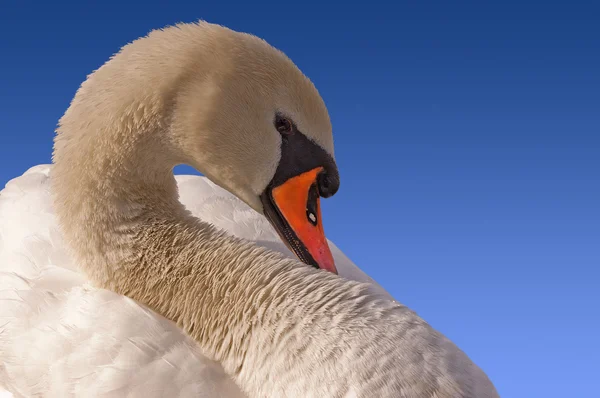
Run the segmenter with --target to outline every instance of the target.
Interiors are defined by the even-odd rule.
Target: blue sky
[[[396,297],[453,340],[489,374],[503,397],[591,397],[597,390],[600,320],[600,8],[592,2],[445,2],[420,1],[348,3],[318,2],[123,2],[41,2],[5,0],[0,15],[0,186],[31,166],[50,162],[53,131],[79,84],[121,46],[157,27],[202,19],[259,35],[288,54],[317,85],[330,110],[342,183],[338,195],[323,202],[326,234],[349,256]]]

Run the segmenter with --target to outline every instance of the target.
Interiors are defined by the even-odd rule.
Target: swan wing
[[[50,191],[51,165],[38,165],[10,181],[0,193],[0,359],[0,385],[17,396],[90,396],[106,397],[141,396],[147,398],[156,396],[243,397],[242,393],[223,371],[220,365],[204,357],[194,342],[170,321],[128,298],[90,285],[70,258],[63,241],[53,212]],[[267,220],[233,195],[202,176],[176,176],[182,203],[196,216],[240,237],[294,258]],[[375,291],[386,297],[391,297],[340,251],[333,243],[329,241],[340,275],[355,280],[371,283]]]
[[[61,397],[80,396],[111,397],[244,397],[239,389],[226,375],[219,364],[204,358],[194,342],[171,322],[126,297],[90,286],[74,265],[66,251],[53,214],[49,188],[51,166],[41,165],[29,170],[21,176],[10,181],[0,193],[0,389],[5,388],[16,397],[43,396]]]

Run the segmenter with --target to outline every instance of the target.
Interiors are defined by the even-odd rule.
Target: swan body
[[[0,198],[0,359],[0,385],[17,396],[153,396],[260,397],[266,396],[349,397],[497,397],[497,393],[485,374],[456,346],[403,305],[396,302],[328,241],[338,275],[300,263],[277,235],[287,225],[267,222],[266,205],[278,206],[279,197],[272,193],[273,204],[265,200],[264,192],[273,192],[317,165],[331,186],[337,182],[330,123],[324,104],[310,81],[281,53],[255,37],[203,22],[159,30],[129,45],[85,80],[59,125],[52,166],[37,166],[6,185]],[[187,162],[207,177],[172,176],[173,165]],[[273,127],[274,111],[293,119],[293,128],[280,135]],[[308,261],[328,263],[327,247],[319,246],[319,251],[296,251]],[[300,149],[313,152],[295,160]]]
[[[79,271],[68,254],[52,208],[50,192],[51,165],[38,165],[9,182],[0,194],[0,304],[0,357],[3,361],[0,367],[0,383],[17,397],[43,396],[58,397],[81,396],[118,397],[245,397],[219,364],[204,357],[194,342],[170,321],[125,296],[92,286]],[[266,220],[236,197],[204,177],[178,175],[177,180],[181,202],[196,216],[232,234],[293,257]],[[341,276],[372,284],[373,291],[390,298],[388,294],[357,267],[331,243]]]

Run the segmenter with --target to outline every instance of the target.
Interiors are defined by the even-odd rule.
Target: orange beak
[[[265,214],[275,228],[286,245],[304,262],[337,274],[334,260],[326,239],[321,219],[320,198],[317,186],[317,177],[324,168],[318,167],[291,178],[270,191],[270,206],[265,205]]]

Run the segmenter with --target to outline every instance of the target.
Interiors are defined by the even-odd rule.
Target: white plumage
[[[9,182],[0,194],[0,359],[0,385],[19,396],[34,396],[40,394],[56,397],[83,396],[114,397],[132,396],[155,397],[244,397],[236,385],[225,375],[220,365],[203,357],[196,344],[171,322],[126,297],[90,286],[67,254],[53,214],[50,192],[51,165],[38,165]],[[194,215],[234,234],[293,257],[266,219],[237,198],[203,176],[176,176],[182,202]],[[334,245],[330,243],[340,275],[364,282],[373,282]],[[390,297],[379,285],[373,284],[373,288],[385,296]]]
[[[129,45],[86,79],[60,121],[51,166],[38,165],[7,184],[0,197],[0,386],[17,396],[82,397],[243,397],[242,391],[251,396],[458,398],[498,397],[490,380],[459,348],[384,291],[330,243],[333,261],[313,224],[309,241],[320,242],[314,252],[327,267],[334,262],[341,277],[301,262],[287,249],[263,213],[274,206],[267,195],[314,170],[327,171],[323,181],[313,173],[309,184],[320,184],[319,193],[328,193],[336,185],[332,132],[327,110],[315,87],[286,56],[258,38],[204,22],[155,31]],[[279,130],[276,110],[296,120],[295,142]],[[316,208],[311,200],[302,203],[301,193],[309,195],[309,185],[301,189],[296,185],[288,199],[301,199],[293,214]],[[172,166],[186,162],[210,178],[171,175]],[[154,312],[137,303],[147,303]]]

